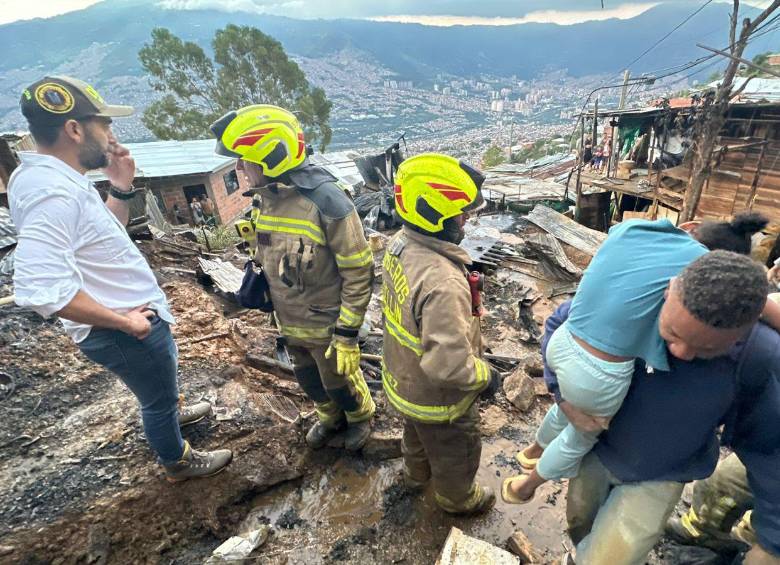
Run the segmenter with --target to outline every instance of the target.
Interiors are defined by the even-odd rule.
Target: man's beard
[[[109,160],[105,150],[100,145],[88,128],[85,128],[85,140],[79,151],[78,160],[80,165],[87,170],[94,170],[104,168],[109,165]]]

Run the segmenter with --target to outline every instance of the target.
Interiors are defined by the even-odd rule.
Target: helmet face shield
[[[483,209],[487,204],[481,192],[481,188],[486,178],[484,174],[480,171],[464,161],[460,161],[459,165],[469,176],[474,182],[477,188],[477,196],[471,204],[466,205],[463,209],[464,212],[474,212]]]
[[[302,164],[306,157],[304,135],[297,118],[291,113],[279,107],[268,105],[253,105],[228,113],[213,124],[210,129],[217,139],[216,154],[242,159],[259,165],[263,170],[264,176],[274,178]]]
[[[237,117],[237,113],[234,111],[226,114],[210,126],[210,130],[217,140],[216,141],[215,153],[223,156],[235,158],[241,158],[241,155],[228,149],[224,144],[222,140],[222,137],[228,125]]]
[[[427,232],[438,233],[444,229],[444,221],[470,211],[478,209],[485,204],[479,188],[485,178],[480,171],[447,155],[437,154],[423,154],[405,160],[400,166],[396,177],[395,196],[396,211],[408,223]]]

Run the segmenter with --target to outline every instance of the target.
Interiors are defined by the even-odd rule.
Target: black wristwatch
[[[117,199],[125,201],[130,200],[135,197],[138,192],[140,192],[140,189],[135,189],[132,185],[128,191],[122,191],[112,185],[109,190],[109,194],[113,197]]]

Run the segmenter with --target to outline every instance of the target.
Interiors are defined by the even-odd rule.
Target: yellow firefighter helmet
[[[239,158],[262,166],[264,176],[274,178],[300,165],[307,158],[303,131],[298,120],[291,112],[273,105],[252,105],[227,113],[209,127],[217,139],[215,153],[229,157]]]
[[[402,162],[398,169],[394,185],[395,208],[400,217],[406,222],[427,232],[438,233],[444,229],[444,221],[464,213],[478,209],[484,205],[481,186],[485,178],[481,172],[464,162],[447,155],[432,153],[428,153],[412,157]]]

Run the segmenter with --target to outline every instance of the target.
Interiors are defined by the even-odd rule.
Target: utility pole
[[[625,107],[627,95],[628,86],[628,82],[630,77],[630,72],[627,68],[624,72],[624,77],[622,89],[620,99],[619,106],[618,110],[623,110]]]
[[[619,148],[616,137],[617,137],[615,129],[613,127],[610,148],[610,158],[607,164],[608,177],[612,174],[616,174],[617,170],[618,156]],[[630,78],[630,72],[627,68],[624,72],[624,77],[619,104],[618,110],[624,110],[627,102],[627,98],[628,86]]]
[[[512,154],[512,145],[513,135],[514,117],[510,123],[510,130],[508,148],[508,161],[511,162]]]

